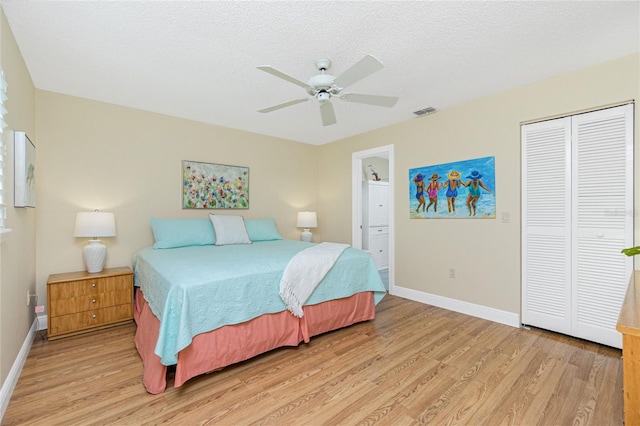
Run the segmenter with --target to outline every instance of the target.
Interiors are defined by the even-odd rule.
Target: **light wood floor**
[[[349,425],[364,424],[403,425],[425,424],[438,425],[621,425],[623,421],[621,354],[619,350],[539,330],[517,329],[387,295],[379,305],[375,320],[313,338],[310,344],[275,350],[250,360],[192,380],[180,388],[169,387],[163,395],[148,395],[141,384],[142,365],[133,343],[135,324],[49,342],[40,338],[34,343],[3,420],[2,425],[148,424],[285,425]]]

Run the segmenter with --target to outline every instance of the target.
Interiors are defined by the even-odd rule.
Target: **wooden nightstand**
[[[48,328],[48,338],[53,339],[86,332],[100,328],[104,328],[131,321],[133,317],[133,271],[127,266],[117,268],[108,268],[99,273],[90,274],[85,271],[55,274],[49,276],[47,283]]]

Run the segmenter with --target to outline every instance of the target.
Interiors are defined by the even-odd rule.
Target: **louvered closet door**
[[[522,126],[523,169],[522,208],[523,225],[522,242],[522,323],[531,325],[621,348],[621,335],[614,329],[633,266],[633,260],[621,254],[621,248],[633,246],[633,104],[623,106]]]
[[[575,208],[572,227],[574,235],[572,264],[574,272],[572,286],[572,303],[575,308],[573,328],[575,336],[621,348],[622,337],[615,329],[620,309],[633,267],[632,259],[620,254],[621,248],[633,246],[633,105],[624,106],[574,116],[572,120],[572,152],[574,168],[572,187],[572,202]]]
[[[571,333],[571,232],[570,200],[568,196],[570,191],[570,149],[571,133],[570,118],[565,118],[526,125],[522,127],[522,285],[522,323],[532,325],[567,334]]]

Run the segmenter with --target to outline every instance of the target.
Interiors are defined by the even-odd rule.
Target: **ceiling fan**
[[[321,73],[311,77],[306,83],[288,75],[268,65],[260,66],[256,68],[304,88],[308,94],[319,102],[323,127],[337,123],[331,99],[335,97],[345,101],[385,107],[392,107],[397,103],[398,97],[371,95],[348,93],[342,93],[344,88],[361,80],[382,69],[384,65],[377,59],[371,55],[367,55],[336,78],[326,72],[331,67],[331,60],[324,58],[316,60],[314,65]],[[308,101],[311,98],[303,98],[264,108],[257,112],[266,113]]]

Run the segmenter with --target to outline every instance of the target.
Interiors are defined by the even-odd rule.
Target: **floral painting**
[[[495,184],[495,157],[485,157],[475,159],[409,169],[409,206],[411,219],[451,218],[496,219]]]
[[[182,167],[183,183],[182,208],[187,209],[207,208],[212,209],[249,209],[249,168],[245,167],[208,163],[189,161],[183,161]]]

